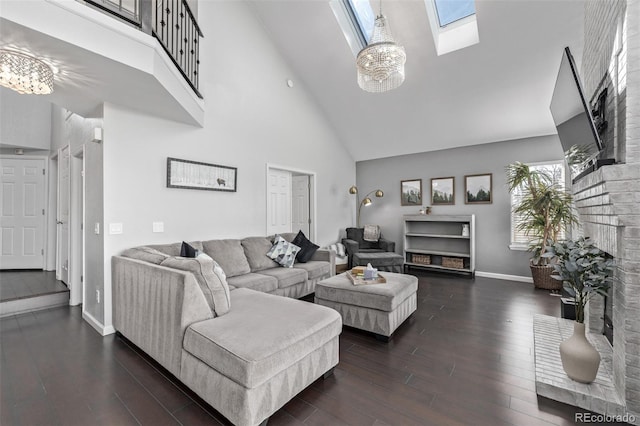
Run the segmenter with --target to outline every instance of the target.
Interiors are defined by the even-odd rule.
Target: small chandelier
[[[375,20],[372,37],[369,44],[358,53],[356,61],[357,67],[357,80],[360,88],[368,92],[379,93],[398,88],[405,80],[404,66],[406,59],[404,47],[396,45],[390,30],[385,16],[380,13]]]
[[[50,66],[42,61],[31,56],[16,52],[7,50],[0,50],[0,85],[11,89],[21,94],[49,94],[53,92],[53,72]]]

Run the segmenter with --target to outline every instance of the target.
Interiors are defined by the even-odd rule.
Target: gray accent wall
[[[557,134],[500,142],[358,162],[356,166],[357,185],[362,194],[378,188],[384,190],[384,198],[373,198],[373,205],[362,209],[361,224],[377,224],[381,226],[383,235],[387,238],[396,241],[396,252],[403,253],[403,214],[418,214],[419,206],[401,206],[400,185],[401,180],[422,179],[423,193],[423,206],[431,205],[430,194],[431,178],[455,176],[455,205],[434,206],[431,214],[476,214],[476,271],[499,274],[530,277],[529,263],[529,252],[510,250],[510,195],[507,188],[505,166],[516,161],[531,163],[562,160],[563,154]],[[492,204],[468,205],[464,203],[464,175],[492,173]]]

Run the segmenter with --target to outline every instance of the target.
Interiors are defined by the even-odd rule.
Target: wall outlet
[[[122,234],[123,232],[123,224],[121,223],[110,223],[109,226],[109,233],[112,235]]]
[[[154,233],[160,233],[164,232],[164,223],[162,222],[153,222],[152,224],[152,228]]]
[[[96,290],[96,300],[97,304],[100,304],[100,290]]]

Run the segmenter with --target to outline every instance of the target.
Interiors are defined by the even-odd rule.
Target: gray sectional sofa
[[[240,240],[214,240],[189,243],[195,248],[208,254],[194,259],[179,258],[181,243],[133,248],[113,258],[114,326],[118,332],[144,351],[233,423],[240,426],[261,424],[297,394],[318,378],[329,373],[338,362],[338,338],[343,326],[340,315],[335,310],[295,299],[314,292],[316,282],[334,274],[334,252],[319,249],[310,262],[296,264],[291,268],[280,267],[264,255],[271,245],[270,237],[251,237]],[[225,273],[211,270],[216,261]],[[283,235],[289,242],[296,234]]]

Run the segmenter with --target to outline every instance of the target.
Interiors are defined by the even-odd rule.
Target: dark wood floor
[[[55,271],[32,270],[18,271],[0,271],[0,302],[2,302],[31,297],[68,291],[67,285],[56,279]]]
[[[420,276],[417,313],[397,331],[394,339],[388,345],[376,340],[369,334],[346,328],[340,337],[340,362],[333,377],[316,381],[271,418],[269,425],[441,425],[456,424],[479,425],[574,425],[574,414],[581,410],[536,396],[534,382],[532,315],[536,313],[559,315],[559,300],[544,291],[536,291],[528,284],[480,278],[472,279],[443,276]],[[81,308],[64,307],[6,318],[0,321],[2,356],[0,366],[0,425],[78,425],[177,424],[190,425],[227,423],[212,408],[171,380],[123,340],[114,336],[100,337],[81,317]]]

